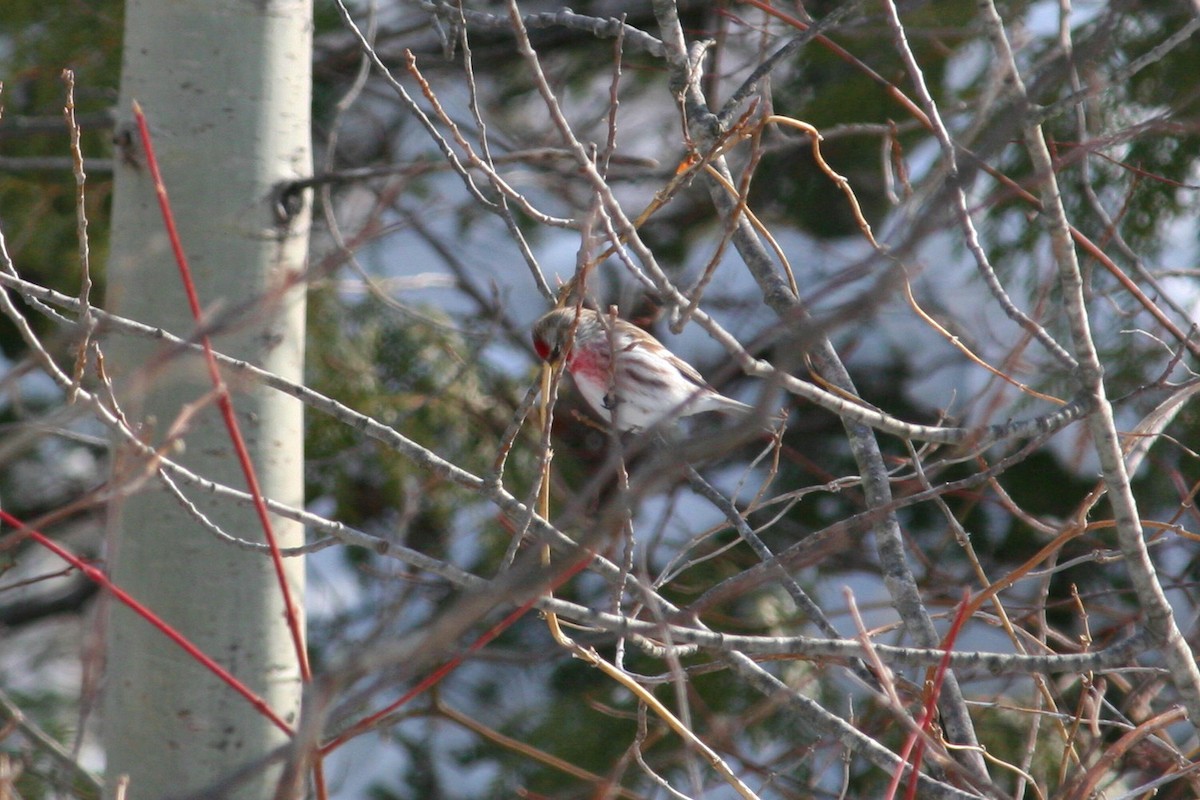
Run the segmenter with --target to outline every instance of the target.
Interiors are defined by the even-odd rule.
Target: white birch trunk
[[[275,294],[288,275],[303,268],[308,236],[308,211],[282,228],[272,213],[272,189],[281,181],[310,174],[311,0],[129,0],[127,7],[118,131],[132,131],[130,104],[137,99],[145,113],[204,309],[233,309],[256,297],[270,298],[213,338],[215,348],[297,381],[302,380],[304,291]],[[138,493],[113,507],[111,553],[114,579],[267,701],[279,716],[293,723],[298,716],[301,688],[297,660],[285,619],[283,600],[269,557],[220,543],[151,478]],[[288,738],[244,700],[145,622],[113,603],[109,625],[104,730],[109,790],[126,774],[131,800],[185,795],[209,787],[284,744]],[[108,297],[112,311],[188,336],[194,328],[136,135],[117,160]],[[202,360],[188,356],[164,365],[161,347],[111,337],[105,344],[109,368],[126,412],[159,443],[186,405],[212,391]],[[296,506],[302,503],[302,413],[299,403],[267,389],[230,380],[234,405],[265,495]],[[187,426],[180,461],[213,481],[243,489],[247,486],[215,404],[210,401]],[[265,540],[252,509],[210,500],[192,487],[188,493],[207,516],[232,535],[259,542]],[[278,770],[260,770],[230,796],[242,798],[270,797]],[[296,524],[273,519],[282,547],[301,543],[302,531]],[[288,579],[297,602],[303,598],[303,561],[288,558]],[[114,477],[142,465],[117,456]]]

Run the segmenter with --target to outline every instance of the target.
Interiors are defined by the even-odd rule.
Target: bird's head
[[[567,339],[576,316],[576,308],[559,308],[551,311],[541,317],[533,326],[532,337],[534,348],[540,358],[553,365],[568,352]],[[579,313],[581,322],[585,315],[595,313],[583,308]]]

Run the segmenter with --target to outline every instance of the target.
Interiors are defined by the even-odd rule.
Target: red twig
[[[467,657],[483,648],[523,616],[540,599],[535,596],[517,608],[480,636],[463,652],[444,663],[397,700],[384,708],[364,718],[320,748],[318,753],[326,755],[339,747],[347,741],[372,727],[382,719],[434,685],[459,666]],[[560,585],[583,569],[590,561],[590,557],[586,557],[556,578],[555,586]]]
[[[202,334],[201,341],[212,382],[217,391],[217,402],[242,469],[269,547],[276,575],[284,601],[286,616],[304,683],[310,682],[312,677],[297,609],[286,577],[282,556],[251,459],[238,425],[229,393],[221,377],[208,334]],[[135,99],[133,109],[148,168],[153,181],[164,224],[181,277],[192,315],[198,326],[202,321],[202,313],[191,271],[181,242],[156,158],[148,125],[139,103]]]
[[[157,615],[112,582],[104,572],[87,563],[37,530],[26,526],[22,521],[0,509],[0,520],[16,528],[18,536],[27,536],[52,552],[109,592],[122,603],[143,618],[245,699],[275,725],[290,736],[294,731],[270,707],[265,701]]]
[[[926,694],[921,716],[917,723],[917,730],[911,732],[900,754],[902,762],[893,775],[891,783],[884,797],[890,798],[894,797],[904,771],[903,764],[908,763],[911,755],[912,769],[906,795],[908,800],[916,797],[920,767],[925,749],[925,742],[931,728],[937,701],[949,665],[951,652],[962,627],[970,616],[970,590],[964,590],[956,615],[942,643],[943,655],[939,662],[932,682]]]

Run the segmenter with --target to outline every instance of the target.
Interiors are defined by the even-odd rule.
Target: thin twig
[[[95,324],[90,301],[92,285],[88,231],[85,202],[86,175],[84,169],[84,162],[80,143],[81,133],[75,114],[74,89],[74,73],[68,69],[61,73],[67,90],[64,114],[70,134],[70,144],[76,188],[75,200],[76,232],[81,278],[79,297],[81,312],[79,316],[80,337],[78,342],[73,377],[74,389],[68,394],[68,403],[74,403],[75,394],[82,379],[90,347],[91,337]]]

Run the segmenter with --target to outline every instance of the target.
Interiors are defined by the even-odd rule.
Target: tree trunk
[[[203,308],[215,314],[243,310],[213,334],[215,348],[299,382],[303,365],[304,290],[280,290],[304,263],[308,231],[307,210],[282,227],[273,212],[273,188],[281,181],[310,174],[311,0],[174,0],[130,0],[127,7],[118,137],[134,130],[129,118],[134,99],[144,108]],[[298,718],[301,684],[296,654],[286,623],[282,595],[269,556],[222,543],[152,477],[138,492],[113,506],[110,556],[115,580],[268,702],[288,722]],[[125,775],[132,800],[187,794],[211,787],[285,743],[287,736],[221,681],[146,623],[114,603],[109,624],[104,730],[109,790]],[[191,404],[201,404],[182,430],[184,447],[168,454],[211,480],[245,490],[247,485],[212,395],[203,361],[129,339],[106,341],[107,363],[126,415],[157,445]],[[194,328],[136,133],[117,157],[108,302],[113,311],[187,336]],[[293,399],[227,376],[236,413],[265,496],[295,505],[303,503],[301,406]],[[265,539],[253,511],[184,487],[201,511],[230,535],[259,542]],[[277,774],[260,768],[229,796],[244,798],[270,797]],[[115,457],[114,483],[126,481],[145,464],[127,451]],[[281,547],[301,543],[301,526],[274,518]],[[303,561],[286,560],[293,597],[302,598]]]

